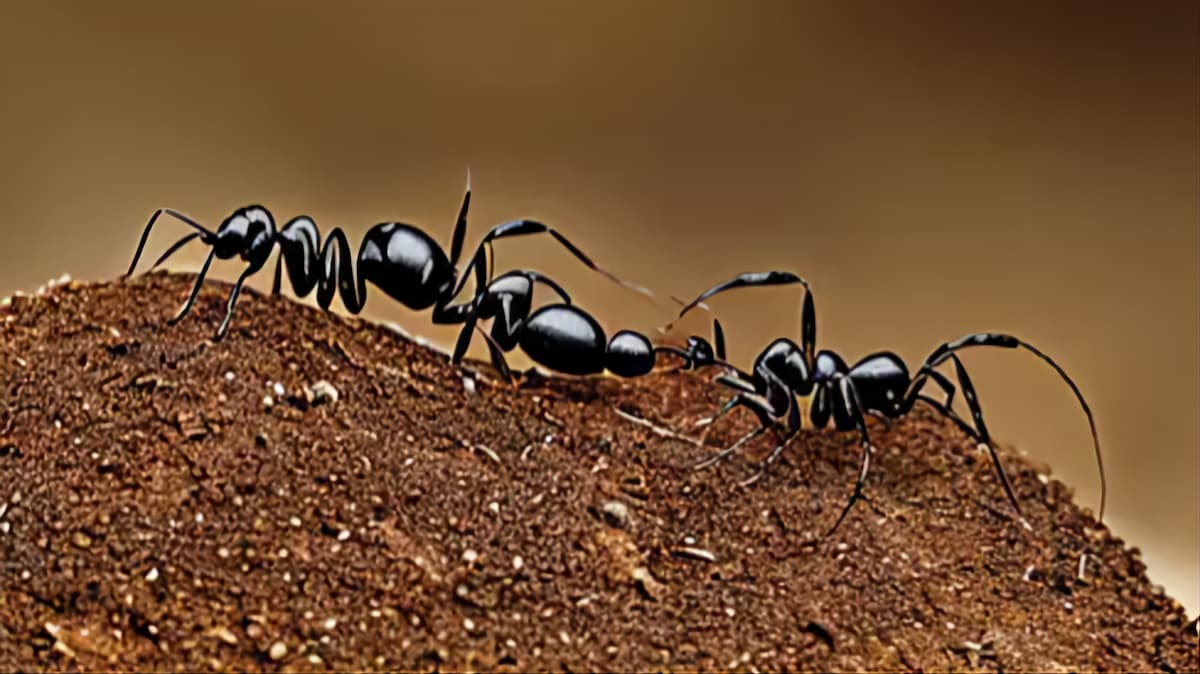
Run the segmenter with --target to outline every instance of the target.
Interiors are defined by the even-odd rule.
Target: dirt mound
[[[176,327],[166,325],[193,280],[190,276],[154,274],[122,284],[69,284],[15,300],[2,312],[0,442],[0,669],[420,668],[601,669],[1194,669],[1198,641],[1180,606],[1149,583],[1137,555],[1072,503],[1067,489],[1015,456],[1005,460],[1034,531],[1016,524],[985,457],[951,425],[920,413],[889,428],[870,421],[879,450],[867,496],[832,539],[820,540],[850,493],[858,458],[853,434],[808,433],[757,486],[736,486],[750,470],[745,459],[697,473],[681,468],[708,450],[630,420],[630,415],[685,434],[719,402],[720,391],[696,374],[662,374],[635,381],[539,379],[518,390],[465,376],[448,358],[377,326],[330,316],[286,299],[244,294],[227,340],[207,342],[223,314],[226,284],[208,283],[193,314]],[[749,413],[711,432],[711,444],[726,443],[751,427]]]

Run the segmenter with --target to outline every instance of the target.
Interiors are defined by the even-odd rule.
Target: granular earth
[[[227,339],[211,343],[229,285],[208,282],[193,313],[175,327],[167,324],[194,277],[150,274],[124,283],[58,285],[2,309],[0,456],[0,669],[376,669],[641,670],[652,669],[1195,670],[1199,661],[1195,622],[1148,580],[1138,554],[1072,502],[1068,489],[1010,451],[1004,460],[1033,531],[1017,524],[989,463],[955,427],[921,411],[888,427],[869,420],[877,451],[864,502],[831,538],[822,539],[850,493],[859,460],[854,434],[809,430],[760,483],[737,486],[753,470],[753,455],[695,473],[685,467],[711,450],[666,434],[696,435],[695,423],[719,405],[721,392],[700,373],[665,373],[638,380],[532,378],[517,389],[497,383],[482,364],[470,378],[445,356],[382,327],[326,314],[288,299],[244,293]],[[739,413],[710,431],[709,444],[722,446],[753,426],[753,414]]]

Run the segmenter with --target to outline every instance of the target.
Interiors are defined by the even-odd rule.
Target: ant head
[[[699,368],[716,364],[716,357],[715,352],[712,346],[707,340],[702,337],[693,335],[688,338],[686,350],[688,363],[691,368]]]
[[[218,259],[229,259],[237,255],[248,262],[253,268],[259,268],[266,263],[275,242],[275,226],[271,213],[261,206],[249,206],[237,210],[224,221],[217,232],[214,250]]]

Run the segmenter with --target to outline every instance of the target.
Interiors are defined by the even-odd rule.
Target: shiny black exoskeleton
[[[158,209],[147,223],[126,276],[133,272],[155,222],[164,212],[197,230],[174,243],[154,264],[156,268],[181,247],[197,238],[211,247],[188,300],[170,323],[180,320],[190,311],[213,259],[230,259],[239,255],[247,264],[229,296],[226,314],[214,338],[219,340],[226,334],[236,301],[244,282],[266,264],[276,244],[281,249],[276,264],[273,292],[279,294],[283,266],[296,295],[303,298],[316,289],[319,307],[328,309],[336,292],[349,312],[358,314],[364,306],[368,282],[408,308],[420,311],[432,307],[434,323],[452,323],[464,321],[470,300],[457,307],[450,304],[459,295],[468,277],[457,274],[457,265],[462,252],[471,193],[469,180],[452,237],[449,255],[428,235],[415,226],[396,222],[380,223],[367,230],[355,261],[347,237],[340,228],[333,227],[322,244],[318,225],[308,216],[295,217],[277,232],[270,212],[262,206],[250,206],[238,209],[214,232],[194,220],[171,209]],[[589,268],[641,293],[650,294],[645,289],[625,283],[597,265],[561,234],[541,222],[524,219],[497,224],[483,237],[472,260],[477,288],[485,288],[490,280],[486,255],[493,241],[507,237],[543,233],[549,234]]]
[[[861,464],[854,491],[829,533],[834,532],[860,497],[869,468],[871,444],[864,417],[867,413],[889,421],[907,414],[918,401],[926,403],[950,419],[977,443],[986,447],[1010,502],[1020,517],[1022,511],[996,453],[973,385],[956,351],[973,346],[1023,348],[1050,365],[1071,388],[1088,419],[1101,479],[1100,517],[1103,517],[1106,487],[1098,437],[1092,413],[1076,384],[1056,362],[1032,345],[1013,336],[1000,333],[976,333],[939,345],[911,376],[902,358],[891,352],[876,352],[850,365],[833,351],[816,351],[816,316],[813,297],[805,281],[789,272],[744,273],[705,292],[679,312],[681,317],[710,296],[737,287],[799,283],[804,286],[801,322],[801,345],[783,337],[770,343],[757,358],[750,374],[732,367],[716,381],[739,391],[708,423],[742,405],[758,415],[761,426],[695,466],[700,469],[736,452],[742,445],[769,429],[775,429],[781,438],[746,484],[758,480],[802,429],[802,414],[798,400],[806,400],[811,427],[824,428],[831,420],[837,430],[858,432],[862,449]],[[956,378],[973,420],[970,424],[951,410],[956,386],[936,368],[947,361],[953,362]],[[937,400],[921,392],[930,380],[946,394],[945,400]]]
[[[589,375],[610,372],[622,377],[638,377],[652,372],[659,354],[672,354],[684,360],[681,368],[688,369],[723,363],[724,353],[723,332],[718,322],[714,322],[716,348],[701,337],[691,336],[686,349],[670,346],[656,346],[645,335],[629,330],[619,331],[609,339],[600,324],[587,312],[571,303],[569,295],[550,279],[534,271],[523,270],[506,273],[485,285],[470,304],[456,307],[464,324],[451,359],[458,364],[465,355],[478,321],[492,319],[491,331],[484,333],[493,365],[506,381],[511,381],[512,375],[503,354],[519,347],[536,363],[560,373],[575,375]],[[546,284],[563,301],[532,309],[532,296],[535,283]]]

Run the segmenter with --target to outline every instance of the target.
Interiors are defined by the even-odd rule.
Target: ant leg
[[[953,383],[944,375],[938,371],[928,366],[919,371],[913,381],[919,378],[922,384],[925,378],[932,379],[946,394],[946,399],[942,404],[947,408],[952,408],[953,404],[953,400],[957,390]],[[918,389],[922,387],[918,385],[913,388]]]
[[[746,374],[738,372],[738,375],[721,374],[714,378],[714,382],[728,386],[732,388],[737,388],[748,393],[755,393],[756,391],[753,384],[748,380],[749,376],[740,376]]]
[[[984,421],[980,404],[972,383],[963,364],[957,355],[951,354],[949,358],[953,361],[956,371],[956,375],[972,416],[975,428],[978,433],[980,443],[986,447],[1006,494],[1017,513],[1021,522],[1026,528],[1030,527],[1024,516],[1008,478],[1004,471],[998,455],[994,447]]]
[[[713,324],[713,328],[715,352],[717,359],[722,361],[726,360],[726,346],[724,332],[719,320],[714,318]]]
[[[472,310],[468,314],[464,325],[457,339],[455,348],[452,355],[452,363],[456,364],[460,364],[468,348],[475,328],[478,320],[476,312]]]
[[[155,269],[165,262],[170,256],[188,243],[198,237],[203,236],[200,232],[194,232],[183,237],[166,250],[152,265],[151,269]]]
[[[275,267],[271,295],[276,296],[281,295],[283,256],[282,251],[276,259],[276,263]]]
[[[769,455],[761,462],[757,471],[749,478],[739,484],[744,487],[754,484],[764,476],[769,468],[782,454],[785,449],[800,435],[801,425],[799,407],[794,396],[789,396],[789,404],[788,433],[786,437],[774,447]]]
[[[214,237],[214,233],[192,219],[171,209],[157,209],[152,215],[145,226],[132,261],[124,277],[130,276],[136,267],[152,229],[158,218],[164,213],[178,219],[194,228],[204,235],[206,240],[210,240]]]
[[[816,331],[816,316],[813,295],[806,285],[802,302],[801,319],[801,349],[811,372],[815,367]]]
[[[980,434],[972,425],[968,423],[941,402],[928,396],[918,394],[912,397],[914,401],[918,400],[924,402],[951,421],[978,445],[984,445],[988,450],[1007,494],[1018,514],[1022,524],[1026,529],[1030,527],[1014,497],[1007,479],[999,463],[998,458],[989,440]]]
[[[722,374],[713,379],[715,383],[719,383],[751,395],[757,395],[757,391],[750,382],[734,376]],[[700,419],[696,422],[695,426],[710,426],[735,407],[737,406],[737,396],[723,404],[713,416]],[[763,426],[769,425],[765,420]]]
[[[869,470],[870,462],[871,444],[853,381],[846,376],[839,379],[839,391],[841,395],[842,401],[850,415],[860,436],[860,442],[862,449],[862,456],[860,469],[853,492],[845,507],[834,524],[824,536],[828,537],[834,533],[859,499],[864,497],[863,489]]]
[[[773,412],[766,398],[757,394],[745,393],[739,393],[722,406],[712,418],[701,439],[702,445],[714,421],[739,406],[748,407],[758,415],[761,423],[758,429],[738,440],[735,444],[708,457],[693,465],[692,470],[699,470],[707,467],[733,454],[746,442],[769,429],[778,427],[773,418]]]
[[[464,322],[467,312],[472,311],[477,299],[490,290],[486,288],[478,293],[474,299],[454,305],[448,305],[439,307],[435,305],[432,318],[433,322],[437,324],[452,324]],[[514,272],[508,272],[504,276],[523,276],[532,283],[542,283],[551,289],[562,299],[564,304],[571,304],[571,297],[564,288],[551,278],[535,271],[529,270],[522,270]]]
[[[450,257],[450,262],[452,267],[456,267],[461,256],[467,227],[467,218],[471,196],[471,180],[470,171],[468,168],[466,187],[463,200],[456,222],[452,237]]]
[[[769,271],[767,272],[751,272],[740,274],[732,279],[712,287],[684,306],[678,316],[680,318],[710,297],[727,290],[743,287],[751,287],[800,283],[807,289],[808,282],[791,272],[779,271]]]
[[[474,301],[469,301],[457,305],[441,307],[435,305],[431,319],[434,324],[445,325],[461,324],[466,322],[474,307]]]
[[[715,464],[733,454],[747,442],[757,437],[766,431],[768,427],[761,426],[745,435],[730,446],[716,453],[711,455],[692,465],[690,469],[694,471],[698,471]]]
[[[236,302],[239,296],[244,283],[250,275],[258,271],[258,267],[252,267],[247,269],[240,275],[233,288],[227,300],[227,309],[226,314],[215,335],[214,341],[219,341],[224,338],[231,320]]]
[[[980,437],[973,427],[950,409],[946,407],[942,403],[931,397],[923,395],[917,395],[915,399],[924,402],[950,420],[969,437],[978,444],[982,442]]]
[[[211,250],[197,275],[196,281],[188,298],[176,316],[168,320],[168,325],[174,325],[180,321],[191,309],[197,297],[206,275],[215,255],[215,250]]]
[[[502,350],[495,340],[484,330],[480,327],[479,331],[484,337],[489,349],[489,354],[493,365],[497,370],[504,381],[510,384],[512,383],[512,376],[511,371],[507,363]]]
[[[975,333],[963,337],[957,340],[939,345],[926,360],[921,369],[928,367],[934,367],[948,359],[953,352],[973,346],[994,346],[1006,348],[1023,348],[1051,366],[1071,389],[1084,412],[1088,421],[1093,443],[1094,451],[1100,475],[1101,491],[1099,513],[1098,519],[1102,520],[1106,502],[1107,484],[1098,435],[1092,412],[1077,385],[1066,373],[1060,365],[1046,354],[1029,343],[1010,335],[999,333]],[[909,396],[913,392],[910,386]]]
[[[600,267],[580,249],[564,236],[541,222],[530,220],[517,220],[499,224],[491,229],[480,242],[469,266],[464,272],[450,295],[452,297],[458,296],[464,286],[471,267],[481,264],[486,264],[486,260],[479,258],[483,251],[492,241],[507,237],[541,233],[547,233],[587,267],[626,288],[654,300],[654,294],[646,288],[622,280],[614,274]]]

